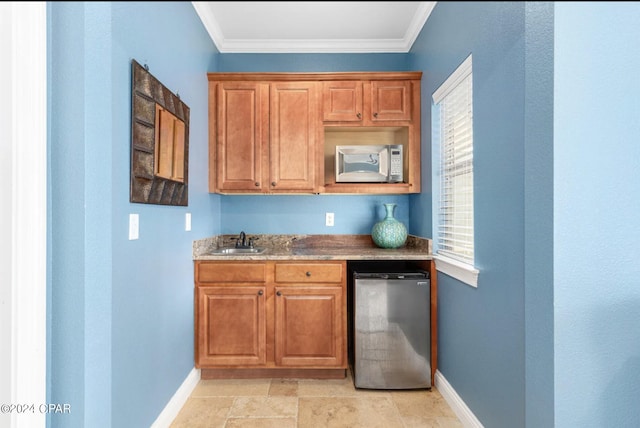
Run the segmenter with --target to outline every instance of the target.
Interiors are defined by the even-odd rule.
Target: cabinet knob
[[[309,271],[307,271],[306,274],[307,277],[310,277],[311,276],[311,272]]]
[[[265,293],[264,292],[263,290],[259,290],[258,293],[259,296],[261,296]]]
[[[281,296],[282,295],[281,291],[277,291],[276,294],[277,296]]]
[[[378,117],[378,113],[376,112],[372,114],[374,115],[373,116],[376,118]]]
[[[260,184],[259,182],[255,182],[254,184],[257,188],[258,186],[259,188]]]
[[[275,181],[270,184],[274,187],[276,186],[276,182]]]
[[[361,119],[362,116],[360,112],[357,113],[357,118],[360,119]]]

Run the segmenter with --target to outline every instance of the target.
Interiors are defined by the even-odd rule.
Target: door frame
[[[6,126],[0,129],[1,152],[11,154],[10,171],[3,171],[0,179],[11,182],[3,186],[3,204],[0,228],[4,238],[0,244],[0,256],[8,260],[0,271],[1,296],[8,298],[2,305],[9,309],[10,326],[3,326],[0,337],[10,337],[10,347],[3,347],[2,359],[10,362],[9,385],[3,385],[2,396],[10,396],[10,404],[35,404],[35,413],[9,413],[10,427],[45,427],[46,415],[37,411],[38,405],[46,403],[47,387],[47,209],[47,2],[9,2],[0,5],[6,25],[0,26],[0,53],[5,67],[0,84],[8,98],[0,106],[0,113]]]

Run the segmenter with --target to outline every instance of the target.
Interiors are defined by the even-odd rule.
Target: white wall
[[[0,108],[0,196],[3,202],[0,208],[0,344],[0,404],[34,404],[34,412],[0,411],[0,425],[15,428],[44,426],[46,415],[38,410],[40,404],[46,403],[46,180],[47,172],[46,145],[46,2],[23,3],[12,2],[0,4],[0,57],[3,61],[0,77],[0,92],[3,98]]]
[[[0,105],[0,198],[2,202],[0,206],[0,345],[0,399],[0,403],[9,403],[11,396],[11,347],[4,344],[11,344],[11,216],[12,206],[11,193],[12,157],[10,109],[11,104],[10,99],[3,95],[4,100]],[[0,94],[11,94],[11,47],[10,4],[2,2],[0,6],[0,58],[3,58],[3,65],[0,69]],[[8,414],[0,413],[0,426],[8,426],[10,418]]]

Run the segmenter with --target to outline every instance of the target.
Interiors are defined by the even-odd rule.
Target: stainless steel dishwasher
[[[353,272],[354,295],[353,314],[353,362],[354,381],[356,388],[371,389],[412,389],[431,388],[430,339],[430,280],[427,272],[417,270],[402,272]]]

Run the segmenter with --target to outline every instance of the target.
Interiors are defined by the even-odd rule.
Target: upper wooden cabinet
[[[255,82],[223,82],[211,88],[210,97],[217,101],[217,108],[210,109],[210,126],[215,126],[216,134],[214,140],[218,143],[210,146],[210,157],[213,153],[217,161],[214,169],[210,167],[210,184],[213,190],[245,191],[249,190],[259,192],[263,191],[265,184],[262,171],[268,171],[269,166],[268,161],[267,147],[269,127],[268,121],[269,99],[269,85]],[[215,171],[216,177],[211,176]]]
[[[403,194],[420,192],[420,102],[421,72],[343,72],[339,73],[209,73],[209,192],[228,194],[241,193],[294,193]],[[404,183],[335,183],[335,146],[355,144],[402,144],[404,156]]]
[[[318,183],[316,179],[318,167],[318,160],[321,153],[319,144],[318,101],[318,82],[279,82],[270,84],[270,122],[269,161],[270,165],[269,192],[318,192]]]
[[[226,81],[211,85],[210,96],[213,100],[210,110],[210,126],[214,144],[210,145],[210,156],[214,154],[214,159],[210,159],[210,189],[216,192],[258,193],[271,192],[299,192],[312,193],[318,191],[316,178],[319,152],[318,143],[318,82],[256,82]]]
[[[412,80],[395,80],[391,81],[378,80],[374,81],[323,81],[323,121],[328,122],[349,122],[367,125],[372,125],[380,122],[391,121],[410,121],[412,117]]]
[[[322,82],[324,173],[324,182],[322,188],[324,193],[347,194],[396,194],[419,193],[421,189],[421,72],[381,72],[379,73],[339,73]],[[401,144],[403,148],[403,183],[337,183],[335,179],[335,155],[336,145],[390,145]]]
[[[361,122],[363,118],[362,81],[323,81],[323,121]]]

